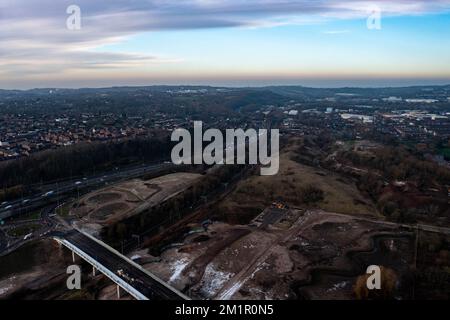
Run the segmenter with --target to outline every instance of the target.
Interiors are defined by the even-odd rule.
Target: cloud
[[[2,69],[0,76],[24,76],[28,73],[51,72],[64,72],[75,68],[86,69],[129,68],[135,66],[145,66],[157,63],[171,63],[179,62],[181,57],[173,59],[152,54],[98,52],[99,48],[107,44],[119,42],[134,34],[151,31],[220,28],[263,28],[285,25],[315,23],[332,19],[350,19],[366,17],[370,8],[375,4],[381,9],[384,15],[413,15],[446,11],[450,9],[450,0],[411,0],[373,1],[275,0],[115,0],[104,1],[80,0],[0,0],[0,65]],[[71,31],[66,28],[67,7],[74,4],[81,8],[82,26],[81,30]],[[328,31],[329,34],[342,33],[347,31]]]

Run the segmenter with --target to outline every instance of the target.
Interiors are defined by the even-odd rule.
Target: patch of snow
[[[173,273],[169,280],[169,283],[171,283],[178,279],[182,272],[189,263],[189,261],[188,260],[184,258],[185,259],[177,260],[171,267],[171,269]]]
[[[15,276],[13,276],[13,277],[9,279],[7,284],[1,287],[0,288],[0,296],[1,296],[7,293],[9,290],[13,288],[13,281],[14,283]]]
[[[252,273],[251,275],[246,278],[242,281],[238,281],[232,286],[228,289],[221,293],[219,297],[217,298],[220,300],[229,300],[242,286],[245,283],[250,279],[253,279],[256,273],[260,271],[265,265],[265,262],[256,267],[256,268]]]
[[[8,292],[12,287],[12,285],[8,285],[8,286],[0,288],[0,296]]]
[[[341,289],[342,289],[346,287],[348,283],[348,281],[344,281],[337,283],[333,285],[334,286],[328,289],[327,288],[327,292],[335,291]]]
[[[217,293],[229,279],[233,277],[235,273],[231,273],[220,271],[215,269],[211,262],[206,268],[202,280],[202,287],[201,291],[208,297],[212,297],[217,294]]]

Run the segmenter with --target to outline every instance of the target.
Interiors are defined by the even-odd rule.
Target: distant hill
[[[89,112],[106,113],[110,112],[142,115],[152,112],[162,111],[180,115],[187,114],[196,115],[200,113],[218,113],[251,112],[268,105],[281,106],[292,100],[297,103],[307,103],[313,107],[323,107],[324,103],[336,107],[343,103],[357,104],[372,103],[384,104],[383,98],[394,96],[406,99],[419,98],[424,99],[437,99],[442,106],[449,105],[450,85],[442,86],[424,86],[377,88],[314,88],[299,86],[276,86],[233,88],[205,86],[160,86],[151,86],[66,89],[50,88],[43,88],[27,90],[0,90],[0,109],[18,113],[23,112],[33,112],[40,114],[51,112]]]
[[[269,90],[280,95],[293,98],[318,98],[326,96],[333,96],[337,94],[351,94],[366,97],[393,96],[401,96],[405,98],[414,97],[425,92],[429,92],[431,94],[445,94],[450,95],[450,85],[446,85],[442,86],[422,86],[400,87],[370,88],[344,87],[342,88],[312,88],[300,86],[272,86],[261,88],[261,90]]]

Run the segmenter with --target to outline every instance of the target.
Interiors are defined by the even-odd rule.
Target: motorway
[[[24,238],[14,238],[8,237],[5,233],[6,228],[17,226],[21,224],[26,224],[26,221],[22,221],[10,220],[0,228],[0,256],[7,254],[28,242],[46,235],[53,230],[59,224],[61,224],[61,219],[55,216],[55,211],[58,202],[63,203],[69,200],[76,194],[80,195],[106,186],[110,184],[138,177],[147,174],[175,168],[172,163],[164,162],[164,163],[134,166],[91,177],[78,180],[72,179],[58,182],[58,187],[53,190],[49,189],[55,184],[49,184],[42,186],[40,193],[30,196],[23,200],[22,199],[9,202],[6,209],[4,204],[0,209],[0,220],[13,217],[27,212],[40,211],[40,218],[31,222],[34,223],[40,223],[43,227]],[[47,195],[46,194],[52,191],[52,193]]]
[[[39,187],[40,193],[31,196],[6,203],[0,206],[0,220],[4,219],[26,212],[30,212],[46,205],[51,202],[62,201],[69,196],[75,193],[80,193],[81,191],[88,192],[96,188],[100,188],[106,186],[111,183],[117,182],[124,179],[130,179],[138,177],[142,175],[175,167],[172,163],[165,162],[156,164],[135,166],[122,169],[118,169],[99,175],[78,179],[71,179],[43,185]]]
[[[144,175],[174,168],[174,164],[165,162],[158,164],[128,168],[108,174],[83,179],[78,181],[70,180],[59,183],[58,189],[47,191],[40,189],[41,193],[26,199],[9,203],[7,208],[0,209],[0,219],[17,215],[23,213],[25,208],[31,212],[30,206],[40,210],[40,218],[36,220],[9,220],[0,229],[0,256],[7,254],[30,241],[47,236],[51,236],[65,240],[106,269],[123,282],[130,286],[149,299],[179,300],[188,298],[158,278],[103,243],[74,229],[54,213],[58,202],[64,203],[73,197],[75,192],[79,195],[81,191],[87,193],[95,189],[101,188],[111,183],[115,183]],[[7,235],[5,230],[27,224],[32,222],[41,224],[43,226],[26,237],[13,238]]]
[[[138,266],[131,263],[118,253],[113,251],[106,246],[76,230],[73,230],[57,235],[57,237],[66,240],[92,258],[94,258],[97,262],[117,275],[122,279],[149,299],[154,300],[174,300],[187,299],[187,297],[166,284],[161,280]]]

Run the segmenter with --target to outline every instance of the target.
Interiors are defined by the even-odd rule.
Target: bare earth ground
[[[201,231],[187,236],[181,246],[166,250],[161,256],[162,261],[144,264],[146,268],[179,289],[187,291],[193,298],[214,299],[278,299],[297,298],[330,299],[348,299],[353,298],[352,288],[357,276],[365,272],[368,265],[377,263],[386,265],[400,273],[408,270],[413,259],[411,246],[414,242],[409,234],[403,234],[397,227],[350,216],[318,210],[303,211],[297,210],[284,210],[269,208],[249,225],[232,225],[218,222],[211,225],[207,232]],[[382,235],[376,246],[370,238],[377,234]],[[315,272],[324,268],[335,271],[325,271]],[[357,256],[350,253],[360,251]],[[310,277],[316,272],[318,276]]]
[[[189,188],[202,175],[190,173],[175,173],[148,180],[134,179],[96,191],[85,196],[72,206],[69,215],[81,219],[75,223],[84,229],[96,233],[103,227],[137,214]]]
[[[68,290],[66,283],[68,277],[66,270],[69,265],[73,265],[72,256],[69,250],[62,247],[52,240],[47,239],[25,245],[9,255],[2,257],[2,264],[0,267],[0,300],[5,299],[17,299],[40,300],[44,299],[69,300],[117,300],[117,289],[107,277],[98,272],[95,277],[92,275],[90,266],[77,257],[75,263],[82,267],[82,275],[81,290]],[[121,300],[129,300],[133,298],[122,291]]]
[[[55,242],[51,240],[42,240],[37,242],[31,243],[2,258],[2,265],[0,269],[0,299],[15,298],[24,298],[28,299],[39,298],[46,294],[46,299],[53,298],[67,290],[65,283],[66,276],[65,272],[68,265],[73,263],[69,251],[61,250]]]

